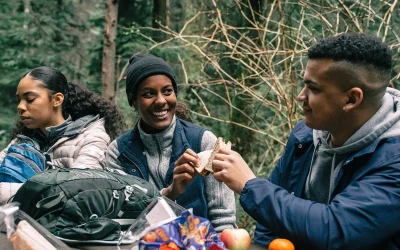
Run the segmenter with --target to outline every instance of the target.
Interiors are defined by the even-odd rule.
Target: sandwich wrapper
[[[165,250],[202,249],[226,250],[225,246],[219,239],[209,220],[196,216],[192,213],[192,209],[187,210],[165,197],[158,197],[146,208],[126,232],[124,236],[120,239],[119,245],[125,241],[131,241],[139,244],[139,250],[152,250],[161,249]]]
[[[10,203],[0,207],[0,225],[1,231],[7,233],[7,237],[12,244],[14,250],[66,250],[70,249],[67,245],[53,235],[31,217],[19,209],[18,203]]]

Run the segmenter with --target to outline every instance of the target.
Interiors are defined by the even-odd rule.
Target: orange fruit
[[[157,240],[157,236],[155,232],[151,232],[147,233],[144,237],[143,235],[143,240],[147,242],[155,242]]]
[[[176,250],[180,250],[180,249],[174,242],[170,242],[168,245],[168,247],[170,247],[172,249]]]
[[[268,248],[268,250],[295,250],[295,248],[292,242],[286,239],[278,238],[276,239],[274,239],[270,244]]]

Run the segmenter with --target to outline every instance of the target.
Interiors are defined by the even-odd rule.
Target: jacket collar
[[[313,130],[305,125],[304,121],[300,121],[295,127],[292,133],[295,139],[294,142],[297,144],[301,144],[312,143],[313,141],[313,136],[312,132]]]
[[[129,140],[128,143],[124,143],[124,146],[121,151],[121,154],[124,155],[132,161],[142,174],[145,179],[149,180],[147,160],[143,152],[145,151],[145,147],[140,137],[138,126],[138,124],[136,124],[133,130],[128,135]],[[172,180],[174,164],[176,161],[190,146],[184,132],[179,118],[176,118],[176,126],[174,131],[174,135],[172,141],[172,152],[169,169],[168,169],[166,177],[167,182],[171,182],[169,181]]]
[[[312,129],[305,125],[304,121],[301,121],[295,128],[293,132],[293,136],[295,137],[295,141],[294,142],[296,145],[313,143],[313,129]],[[376,149],[376,148],[383,139],[377,139],[371,144],[367,146],[355,153],[350,155],[346,162],[350,162],[351,161],[355,158],[360,157],[364,155],[373,153]]]

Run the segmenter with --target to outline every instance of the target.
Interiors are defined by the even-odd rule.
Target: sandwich
[[[22,219],[18,224],[16,231],[11,235],[10,240],[12,242],[14,250],[44,250],[42,249],[51,250],[56,250],[56,248],[50,243],[33,227],[26,221]]]
[[[211,172],[213,172],[212,167],[212,163],[215,157],[215,156],[221,148],[226,148],[230,149],[231,147],[231,142],[225,143],[223,139],[219,137],[216,142],[214,146],[213,150],[208,150],[198,153],[200,166],[201,167],[195,168],[202,176],[206,176]]]

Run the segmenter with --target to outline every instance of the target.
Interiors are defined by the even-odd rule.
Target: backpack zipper
[[[124,190],[125,198],[126,201],[129,201],[130,196],[134,195],[133,194],[134,189],[135,189],[139,190],[145,194],[147,194],[148,190],[145,188],[138,186],[140,185],[135,184],[133,185],[127,185]]]
[[[42,164],[43,168],[43,170],[39,169],[36,168],[36,162],[34,167],[37,173],[41,172],[45,170],[46,170],[46,160],[45,153],[41,154],[36,151],[39,151],[35,148],[33,149],[28,146],[26,147],[22,147],[21,145],[17,144],[13,146],[21,150],[26,150],[33,153],[35,155],[39,158]],[[25,145],[29,145],[31,144],[27,144]],[[27,159],[29,158],[23,157]],[[17,152],[16,154],[18,154]]]
[[[134,188],[131,186],[126,186],[124,190],[125,197],[125,201],[129,201],[130,196],[133,194]]]
[[[42,163],[43,168],[42,172],[43,171],[47,169],[46,164],[47,160],[46,157],[46,153],[44,152],[39,152],[39,153],[36,151],[40,151],[35,148],[34,149],[27,147],[26,149],[31,152],[32,152],[37,156],[39,157]]]
[[[126,186],[123,192],[124,192],[125,196],[125,201],[129,201],[129,199],[133,192],[133,187],[129,186]],[[124,213],[125,212],[121,209],[123,208],[121,205],[120,210],[119,212],[118,210],[117,217],[122,217]]]
[[[147,189],[139,186],[140,185],[135,184],[133,185],[132,186],[132,187],[138,189],[143,192],[143,193],[147,195],[148,191]]]
[[[27,158],[17,153],[13,152],[9,153],[6,155],[12,156],[26,163],[37,173],[43,172],[42,171],[33,160]]]

